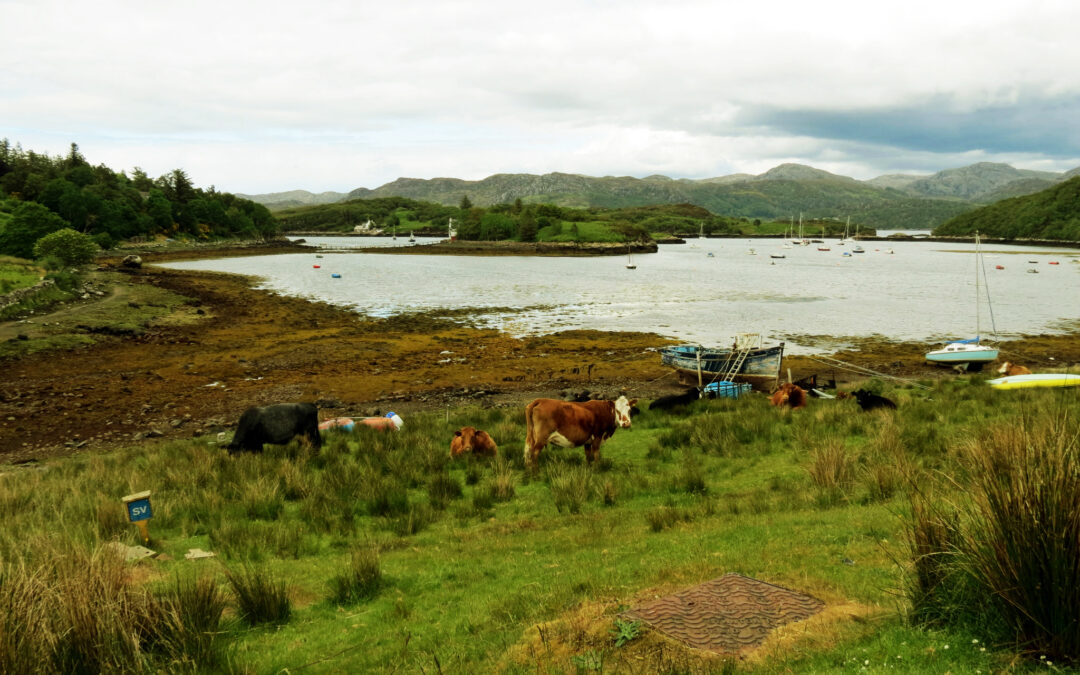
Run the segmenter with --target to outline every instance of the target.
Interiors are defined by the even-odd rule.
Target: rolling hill
[[[563,207],[582,208],[597,207],[618,208],[660,204],[690,203],[724,216],[783,220],[801,214],[808,218],[851,218],[877,229],[929,229],[978,206],[1004,198],[1037,192],[1065,179],[1066,174],[1015,169],[1007,164],[981,163],[928,175],[891,174],[864,181],[789,162],[758,175],[740,174],[694,180],[655,175],[644,178],[624,177],[595,177],[557,172],[545,174],[498,174],[474,181],[446,177],[427,179],[401,178],[374,189],[358,188],[341,197],[340,201],[396,197],[456,206],[465,195],[477,207],[521,201],[525,203],[548,203]],[[248,197],[276,208],[325,202],[299,200],[331,197],[340,193],[313,194],[302,191]]]
[[[959,215],[933,230],[934,235],[969,235],[976,231],[991,237],[1080,241],[1080,175],[1035,194],[1006,199],[982,208]]]

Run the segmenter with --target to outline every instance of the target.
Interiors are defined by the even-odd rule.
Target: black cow
[[[683,393],[664,396],[657,399],[652,402],[649,407],[650,410],[669,410],[677,406],[681,406],[689,404],[701,398],[703,393],[697,387],[692,387],[685,390]]]
[[[867,411],[880,408],[897,409],[896,403],[889,399],[872,393],[863,389],[859,389],[851,393],[863,411]]]
[[[296,436],[306,437],[316,449],[321,447],[321,438],[318,428],[318,407],[311,403],[287,403],[258,407],[252,407],[245,411],[240,418],[232,441],[227,448],[230,454],[241,451],[261,452],[265,443],[286,444]]]

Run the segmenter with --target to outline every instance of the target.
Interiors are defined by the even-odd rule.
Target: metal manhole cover
[[[691,647],[724,653],[733,653],[760,645],[773,630],[783,625],[809,618],[823,609],[826,603],[813,597],[738,574],[731,573],[685,590],[622,612],[621,617],[642,621],[654,629]]]

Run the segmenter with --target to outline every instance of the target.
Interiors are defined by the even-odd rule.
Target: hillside
[[[976,210],[961,214],[933,230],[935,235],[970,235],[976,230],[987,236],[1013,239],[1024,238],[1080,241],[1080,175],[1035,194],[1007,199]]]
[[[1029,188],[1044,189],[1053,183],[1062,179],[1062,174],[1050,172],[1017,169],[1007,164],[983,162],[960,168],[943,170],[931,176],[913,182],[904,189],[912,194],[933,198],[953,198],[986,203],[992,201],[991,194],[1024,180]],[[1031,194],[1022,192],[1023,188],[1018,186],[1011,191],[1015,194]],[[1029,183],[1034,179],[1043,182],[1034,184]]]
[[[284,192],[268,193],[256,195],[237,194],[238,197],[251,200],[264,205],[271,210],[277,210],[299,206],[334,203],[340,201],[346,197],[346,193],[327,191],[316,194],[305,190],[293,190]]]
[[[729,182],[716,179],[696,180],[678,180],[657,176],[641,179],[629,177],[591,177],[573,174],[498,174],[475,182],[451,178],[420,179],[402,178],[373,190],[359,189],[349,193],[349,199],[397,196],[449,205],[458,204],[464,195],[479,207],[511,202],[519,198],[526,204],[546,203],[569,208],[622,208],[658,204],[694,204],[722,216],[768,219],[788,219],[802,213],[807,218],[836,218],[849,216],[874,229],[907,229],[930,228],[967,209],[970,205],[955,201],[918,198],[895,190],[877,188],[853,179],[798,165],[783,165],[768,172],[748,179]]]

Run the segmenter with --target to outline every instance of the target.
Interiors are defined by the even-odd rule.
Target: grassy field
[[[296,442],[255,455],[228,456],[215,437],[120,448],[106,455],[79,455],[34,466],[0,467],[0,672],[53,671],[77,663],[88,671],[182,669],[248,672],[609,672],[972,672],[1061,668],[1017,645],[973,621],[939,621],[937,628],[911,622],[911,492],[960,504],[970,488],[964,448],[1027,417],[1076,420],[1080,405],[1075,390],[994,392],[979,377],[883,392],[899,404],[898,411],[862,413],[852,400],[816,400],[799,412],[774,409],[762,397],[700,402],[676,414],[645,411],[604,446],[599,464],[586,467],[581,450],[546,449],[535,474],[522,467],[523,414],[515,409],[463,409],[410,416],[398,433],[328,433],[319,452]],[[828,604],[823,614],[781,632],[756,652],[734,658],[687,650],[642,626],[616,620],[620,610],[732,571],[815,596]],[[125,565],[103,552],[107,541],[137,542],[135,527],[126,523],[120,497],[140,490],[152,490],[151,547],[165,556]],[[488,430],[501,447],[498,461],[449,460],[448,446],[453,430],[467,424]],[[216,552],[214,559],[186,561],[183,554],[194,547]]]
[[[37,265],[22,259],[5,256],[0,256],[0,295],[22,288],[33,286],[43,277],[44,271]]]

